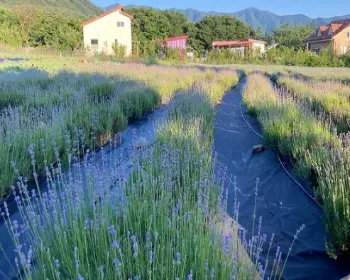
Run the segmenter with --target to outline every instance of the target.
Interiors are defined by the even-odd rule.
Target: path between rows
[[[152,113],[145,116],[140,120],[134,121],[129,124],[126,130],[121,133],[121,145],[117,147],[109,147],[107,144],[104,148],[104,154],[106,158],[111,154],[112,161],[108,162],[108,166],[102,164],[102,156],[101,151],[99,148],[94,157],[89,159],[89,165],[99,166],[103,169],[89,169],[89,172],[105,172],[109,170],[110,174],[116,174],[117,177],[113,177],[117,180],[121,173],[128,175],[132,169],[131,151],[133,142],[133,138],[140,140],[143,139],[145,148],[154,143],[156,139],[156,131],[157,125],[164,123],[167,118],[170,104],[167,105],[163,105]],[[3,248],[0,247],[0,279],[17,279],[14,260],[17,255],[14,251],[14,246],[6,226],[1,217],[0,219],[0,244]],[[21,216],[14,200],[10,199],[8,202],[12,221],[18,220],[21,225]],[[83,173],[84,178],[85,176],[85,169],[80,168],[81,164],[76,167],[73,166],[73,174]],[[40,187],[41,191],[43,192],[47,190],[46,182],[41,182]],[[91,174],[91,176],[98,176],[98,174]],[[103,182],[101,182],[101,188],[104,187]],[[11,265],[9,265],[9,260],[11,261]]]
[[[274,257],[277,246],[280,246],[282,251],[287,253],[296,231],[302,224],[306,226],[305,230],[301,233],[292,250],[284,275],[284,279],[323,279],[327,280],[338,279],[346,275],[346,271],[342,270],[335,261],[330,260],[325,251],[325,231],[321,220],[323,211],[309,199],[284,171],[277,158],[274,151],[267,150],[259,154],[252,154],[252,146],[262,144],[262,140],[252,130],[243,119],[241,109],[243,89],[247,78],[243,78],[236,87],[225,95],[221,104],[217,106],[217,117],[215,127],[214,150],[217,157],[216,162],[216,174],[223,174],[226,167],[227,173],[225,185],[229,190],[228,212],[232,215],[234,194],[232,184],[229,177],[236,176],[239,190],[238,197],[240,204],[239,223],[248,230],[252,230],[252,219],[254,203],[254,191],[256,178],[260,178],[257,206],[257,216],[263,216],[262,233],[267,234],[269,238],[273,232],[275,236],[275,244],[272,252],[270,264]],[[256,132],[261,132],[260,126],[255,119],[249,116],[244,105],[242,109],[245,118]],[[306,187],[308,187],[305,182],[301,182]]]

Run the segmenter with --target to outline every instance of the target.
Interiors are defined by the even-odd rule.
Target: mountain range
[[[311,18],[302,14],[290,15],[277,15],[271,12],[258,9],[252,7],[237,12],[227,13],[222,13],[211,11],[207,12],[189,8],[187,9],[171,9],[183,13],[191,22],[198,22],[206,16],[209,15],[224,15],[224,14],[236,17],[249,25],[254,29],[260,28],[265,32],[269,32],[278,27],[284,24],[288,24],[292,26],[297,25],[303,25],[310,24],[314,26],[325,24],[338,19],[350,18],[350,14],[347,15],[329,18]],[[39,7],[54,11],[58,11],[69,14],[73,14],[82,17],[90,17],[95,15],[104,10],[112,8],[117,4],[104,8],[94,5],[91,0],[0,0],[0,7],[4,7],[17,8],[23,6],[29,9],[32,7]],[[133,5],[128,5],[124,8],[137,7]]]
[[[341,19],[350,18],[350,14],[342,16],[338,16],[329,18],[311,18],[307,16],[302,14],[288,15],[277,15],[269,11],[262,10],[252,7],[236,12],[228,13],[223,13],[211,11],[206,12],[190,8],[186,9],[170,9],[183,13],[191,22],[197,22],[201,20],[208,15],[228,15],[233,16],[241,20],[255,29],[261,28],[263,32],[271,32],[275,28],[285,24],[289,24],[290,26],[301,25],[305,25],[309,24],[313,26],[317,26],[327,24],[332,21]],[[124,8],[133,7],[140,7],[140,6],[128,5]],[[116,5],[112,5],[106,8],[108,9]],[[141,6],[146,8],[152,8],[147,6]]]
[[[309,24],[313,26],[317,26],[327,24],[332,21],[346,18],[350,18],[350,14],[347,15],[329,18],[311,18],[306,16],[302,14],[290,15],[277,15],[269,11],[266,11],[251,7],[237,12],[229,13],[208,12],[204,12],[193,9],[182,9],[184,10],[176,9],[185,15],[191,21],[196,22],[201,20],[204,16],[209,15],[221,15],[225,14],[233,16],[241,20],[252,27],[254,29],[261,28],[263,31],[268,32],[272,31],[274,28],[279,27],[284,24],[288,24],[292,26],[299,25],[305,25]]]

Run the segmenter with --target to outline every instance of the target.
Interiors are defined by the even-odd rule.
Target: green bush
[[[127,47],[126,45],[119,44],[117,41],[112,45],[112,48],[114,52],[115,57],[118,59],[122,59],[126,57]]]
[[[96,100],[100,102],[106,100],[110,99],[114,93],[116,89],[116,85],[114,83],[107,81],[104,82],[95,84],[91,86],[89,90],[89,95],[91,98]]]

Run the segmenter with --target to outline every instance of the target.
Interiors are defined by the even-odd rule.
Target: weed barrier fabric
[[[217,106],[217,117],[215,127],[214,150],[216,157],[216,173],[221,176],[226,172],[225,187],[229,189],[228,206],[229,215],[233,216],[234,188],[232,184],[233,176],[236,176],[238,190],[237,197],[240,203],[239,216],[239,223],[250,232],[246,236],[251,236],[254,202],[255,198],[254,193],[256,178],[260,179],[256,209],[256,216],[255,229],[258,224],[258,219],[261,215],[263,219],[261,232],[267,235],[269,240],[272,233],[276,234],[269,260],[270,271],[277,247],[280,245],[284,260],[297,229],[304,223],[306,228],[301,232],[292,249],[284,272],[283,279],[323,279],[327,280],[340,279],[349,273],[350,268],[343,268],[337,263],[328,257],[325,247],[325,231],[322,221],[322,211],[293,181],[282,168],[274,151],[268,150],[258,153],[253,153],[252,147],[264,141],[257,135],[252,130],[242,118],[242,110],[245,118],[256,132],[261,133],[261,128],[255,118],[248,116],[246,108],[242,104],[242,95],[246,79],[243,78],[236,88],[226,94],[223,99],[221,104]],[[264,260],[266,257],[268,244],[266,244],[262,254]],[[311,192],[310,188],[305,181],[300,183]]]
[[[164,105],[151,114],[146,115],[143,119],[137,121],[133,121],[121,135],[121,142],[120,146],[114,147],[108,147],[108,143],[104,150],[106,158],[111,153],[117,157],[117,163],[115,166],[115,161],[109,162],[110,166],[106,168],[116,169],[116,168],[125,174],[128,175],[132,169],[132,161],[131,157],[132,151],[133,139],[143,139],[143,148],[149,148],[156,139],[156,129],[157,125],[162,124],[167,118],[170,103],[169,105]],[[0,215],[0,279],[19,279],[16,273],[17,271],[14,260],[17,255],[14,250],[15,248],[2,217]],[[12,197],[7,201],[10,214],[11,221],[17,220],[21,225],[22,221],[21,216],[15,202]],[[102,156],[100,148],[93,157],[88,160],[89,164],[93,164],[97,166],[102,166]],[[78,171],[83,177],[83,181],[86,181],[86,170],[80,166],[75,168],[73,165],[73,176],[78,175]],[[45,192],[47,188],[46,182],[42,182],[40,185],[41,192]],[[28,248],[24,247],[23,251],[26,252]],[[116,182],[120,178],[115,178]],[[111,188],[114,186],[106,186]],[[3,208],[1,205],[1,209],[3,212]],[[33,188],[35,186],[28,186]]]

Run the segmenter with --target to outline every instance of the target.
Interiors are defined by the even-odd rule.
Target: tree
[[[167,37],[177,36],[185,34],[185,30],[188,23],[187,18],[181,13],[174,11],[160,11],[149,8],[131,8],[126,11],[134,16],[133,33],[133,41],[139,48],[140,53],[144,55],[154,55],[157,53],[159,46],[155,46]]]
[[[196,24],[197,30],[198,30],[197,37],[202,48],[207,49],[211,48],[212,41],[219,40],[235,40],[246,39],[255,35],[253,29],[244,23],[231,16],[223,15],[225,16],[206,16],[203,20]]]
[[[19,28],[19,23],[18,19],[14,13],[11,10],[7,9],[0,9],[0,43],[10,46],[14,47],[23,45],[22,44],[22,37]]]
[[[281,46],[289,47],[290,48],[299,49],[303,48],[303,41],[312,33],[313,29],[310,25],[304,26],[298,25],[300,26],[291,27],[287,24],[285,24],[280,27],[273,30],[272,36],[272,40],[276,43],[277,43]]]
[[[27,6],[20,7],[22,6],[16,8],[15,12],[18,19],[19,24],[19,28],[23,41],[23,45],[28,47],[29,46],[30,34],[38,18],[42,17],[43,10],[37,9],[37,8],[29,10]]]

